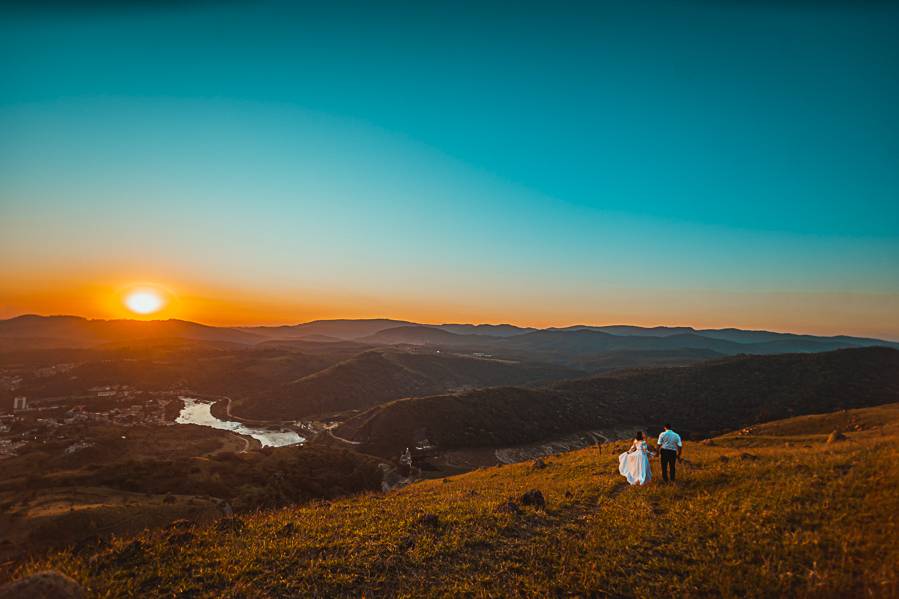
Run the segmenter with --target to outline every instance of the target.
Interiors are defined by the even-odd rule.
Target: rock
[[[519,506],[516,502],[510,500],[505,502],[496,508],[496,511],[502,513],[521,514],[521,510]]]
[[[169,493],[165,495],[163,499],[163,503],[168,504],[174,503],[177,501],[176,497]]]
[[[545,508],[546,502],[542,492],[536,489],[533,489],[528,491],[522,496],[521,501],[522,504],[541,509]]]
[[[564,493],[565,498],[570,499],[573,497],[573,493],[569,490],[566,490],[565,495]]]
[[[760,459],[756,455],[748,453],[742,453],[739,455],[739,459],[745,461],[754,461]]]
[[[437,527],[439,524],[439,517],[435,514],[429,513],[420,517],[417,522],[420,525],[431,527]]]
[[[220,519],[216,525],[216,529],[221,532],[241,532],[244,530],[245,526],[242,520],[236,517],[227,517]]]
[[[828,444],[832,444],[837,442],[846,440],[847,438],[842,432],[835,430],[828,436],[826,443]]]
[[[80,585],[72,579],[56,571],[43,571],[7,584],[0,587],[0,599],[80,599],[86,596]]]
[[[718,460],[724,463],[728,462],[730,458],[726,456],[720,456]]]
[[[543,469],[547,467],[547,465],[545,461],[541,458],[536,458],[532,464],[532,468],[537,469]]]
[[[296,526],[291,522],[287,522],[278,532],[279,537],[288,537],[293,535],[296,531]]]
[[[716,446],[716,443],[711,439],[706,439],[702,441],[701,440],[701,444],[705,446]]]

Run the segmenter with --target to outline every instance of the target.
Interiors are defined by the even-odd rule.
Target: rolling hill
[[[230,328],[209,326],[187,321],[173,319],[161,321],[115,320],[91,320],[74,316],[47,316],[26,315],[0,321],[0,349],[12,350],[37,349],[60,347],[79,348],[133,342],[140,343],[155,340],[181,339],[212,342],[223,342],[246,345],[261,341],[263,337],[247,332]]]
[[[370,494],[220,520],[210,525],[191,525],[116,539],[107,545],[57,553],[18,568],[17,577],[49,569],[70,575],[94,596],[300,596],[343,597],[500,596],[693,597],[899,597],[899,551],[895,542],[899,504],[899,410],[887,406],[851,413],[860,421],[880,424],[847,432],[847,440],[831,444],[817,422],[799,434],[726,436],[707,443],[687,443],[677,485],[627,486],[617,472],[617,456],[628,442],[609,444],[547,458],[542,465],[526,463],[488,468],[445,479],[424,481],[384,494]],[[658,461],[651,466],[658,477]]]
[[[387,319],[337,319],[333,320],[318,320],[294,325],[246,327],[241,330],[268,338],[281,339],[305,338],[310,340],[316,336],[345,340],[353,340],[372,335],[386,329],[415,324],[407,321]]]
[[[816,412],[863,407],[899,401],[899,351],[885,348],[863,348],[815,354],[790,354],[774,356],[743,356],[712,361],[686,367],[647,369],[614,373],[582,380],[568,381],[537,389],[515,388],[490,388],[455,394],[403,399],[375,407],[341,424],[336,431],[342,437],[360,443],[361,450],[383,455],[393,455],[425,436],[440,449],[510,446],[557,437],[570,432],[627,425],[659,425],[670,420],[678,431],[692,438],[751,425],[756,422]]]
[[[519,385],[570,378],[584,373],[563,367],[514,363],[470,357],[430,353],[414,353],[388,350],[364,352],[327,368],[257,395],[242,399],[231,410],[239,416],[260,419],[297,419],[352,410],[366,409],[384,402],[404,397],[447,392],[451,390],[513,384]]]
[[[388,345],[423,345],[460,351],[489,353],[507,359],[528,359],[559,364],[581,369],[588,369],[591,362],[604,354],[612,352],[673,352],[695,351],[720,356],[746,354],[763,355],[802,352],[818,352],[877,345],[899,348],[899,344],[876,340],[842,337],[818,337],[747,331],[722,333],[663,328],[642,330],[638,327],[606,327],[615,332],[606,332],[600,327],[573,327],[565,330],[549,329],[504,336],[460,334],[429,326],[414,325],[386,329],[363,339],[366,343]]]
[[[245,327],[217,327],[179,320],[153,321],[119,320],[92,320],[74,316],[47,316],[25,315],[0,321],[0,350],[94,347],[112,343],[146,343],[152,340],[186,340],[249,345],[272,341],[281,342],[304,341],[310,343],[358,342],[391,345],[399,344],[428,345],[463,348],[469,351],[494,351],[511,355],[526,352],[543,352],[560,360],[576,360],[586,354],[628,350],[649,351],[695,349],[714,351],[726,355],[826,351],[836,349],[877,345],[899,348],[899,343],[875,339],[845,336],[825,337],[733,329],[715,329],[699,330],[688,327],[641,327],[626,325],[598,326],[580,325],[562,328],[537,329],[504,324],[421,324],[393,319],[321,320],[294,325]]]

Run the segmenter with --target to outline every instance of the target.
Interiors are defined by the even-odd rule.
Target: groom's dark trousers
[[[669,467],[670,469],[670,480],[675,482],[675,475],[677,456],[677,450],[661,449],[660,452],[661,458],[663,481],[669,481]]]

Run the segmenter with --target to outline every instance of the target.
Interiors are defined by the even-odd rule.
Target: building
[[[25,410],[27,409],[27,397],[23,396],[18,396],[14,398],[14,404],[13,409],[14,411]]]

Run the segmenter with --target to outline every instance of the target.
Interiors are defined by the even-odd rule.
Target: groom
[[[666,483],[669,479],[669,468],[670,470],[670,480],[675,482],[676,468],[676,463],[680,458],[682,451],[682,441],[680,436],[671,429],[669,424],[664,424],[664,429],[658,439],[658,445],[660,449],[663,479]]]

